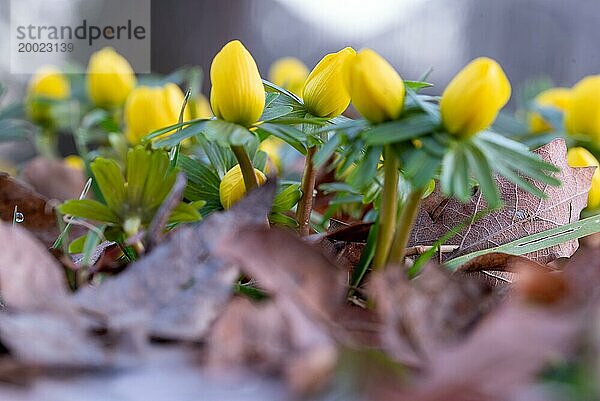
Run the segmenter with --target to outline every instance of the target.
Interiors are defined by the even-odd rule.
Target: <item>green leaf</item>
[[[174,225],[184,223],[196,222],[201,220],[202,216],[198,209],[203,206],[204,206],[204,202],[190,204],[183,202],[181,202],[174,208],[167,222],[168,225]]]
[[[350,283],[352,287],[358,287],[360,284],[368,269],[375,254],[375,247],[377,238],[378,224],[376,223],[371,226],[367,239],[367,243],[362,253],[358,264],[354,270]]]
[[[468,146],[466,149],[466,156],[469,168],[476,178],[482,193],[486,200],[489,207],[494,209],[501,206],[502,203],[496,182],[492,174],[492,169],[487,159],[481,150],[472,146]]]
[[[106,223],[117,224],[119,223],[119,217],[110,209],[105,205],[97,201],[88,199],[81,200],[69,200],[59,206],[58,208],[61,213],[72,216]]]
[[[68,248],[68,252],[72,254],[81,253],[83,252],[84,246],[85,243],[87,238],[87,234],[85,234],[75,239],[70,243]]]
[[[276,213],[279,212],[285,212],[289,210],[295,206],[302,195],[302,191],[300,189],[300,184],[293,184],[287,186],[280,192],[275,196],[272,205],[272,212]]]
[[[475,252],[455,258],[445,262],[445,266],[452,270],[456,270],[461,265],[478,256],[493,252],[500,252],[515,255],[522,255],[534,252],[561,244],[571,240],[578,239],[588,235],[600,232],[600,215],[596,215],[585,219],[528,236],[519,239],[500,246],[487,249]]]
[[[427,114],[416,114],[403,119],[380,124],[366,131],[362,134],[368,145],[384,145],[414,139],[424,134],[430,133],[438,129],[440,124],[439,120]]]
[[[416,188],[422,188],[428,185],[435,175],[436,174],[441,163],[441,157],[432,154],[424,148],[416,149],[409,152],[405,152],[408,156],[406,161],[403,166],[405,178]]]
[[[106,226],[102,225],[97,228],[98,231],[94,230],[90,230],[86,236],[82,251],[83,254],[82,263],[83,266],[89,266],[92,262],[92,257],[98,245],[102,242],[102,237],[98,234],[104,232]]]
[[[259,133],[264,133],[268,135],[272,135],[282,140],[287,143],[299,152],[304,155],[306,154],[306,134],[300,130],[291,126],[279,125],[271,123],[263,123],[258,126],[257,131]]]
[[[121,210],[125,202],[126,193],[125,190],[125,180],[119,164],[115,160],[98,157],[94,161],[90,163],[90,168],[105,201],[109,208],[115,211]]]
[[[313,158],[313,163],[316,168],[319,168],[324,165],[335,152],[339,147],[341,143],[341,135],[333,135],[315,154]]]
[[[163,148],[171,148],[179,144],[189,138],[194,137],[202,133],[205,129],[209,122],[216,121],[219,120],[203,120],[188,125],[184,128],[181,126],[178,127],[176,132],[170,135],[158,138],[152,142],[152,147],[156,149]]]
[[[263,121],[265,122],[277,119],[289,115],[293,111],[293,107],[289,106],[275,106],[266,108],[263,113],[259,119],[259,121]]]
[[[404,80],[404,84],[406,88],[411,90],[417,92],[422,89],[429,87],[433,87],[433,84],[432,84],[428,82],[418,81]]]
[[[150,133],[142,139],[143,144],[144,143],[157,138],[168,133],[180,128],[195,125],[203,122],[208,120],[204,118],[199,119],[195,119],[178,123],[165,127],[161,128]]]
[[[15,141],[19,141],[27,139],[27,135],[34,132],[34,127],[29,123],[27,121],[14,119],[0,119],[0,142]]]
[[[361,189],[363,188],[372,181],[377,172],[377,168],[381,158],[382,152],[382,146],[371,146],[366,149],[366,152],[364,157],[358,166],[350,175],[348,182],[350,184],[356,188]]]
[[[263,84],[268,92],[275,92],[279,93],[283,95],[295,104],[299,106],[303,106],[303,102],[299,97],[287,90],[278,86],[271,82],[263,79]]]
[[[271,213],[269,216],[269,222],[274,225],[292,228],[297,228],[298,224],[296,220],[282,213],[276,212],[278,213]]]
[[[223,146],[243,146],[248,144],[257,138],[245,127],[232,123],[221,120],[209,120],[203,125],[202,133],[207,140],[215,142]]]

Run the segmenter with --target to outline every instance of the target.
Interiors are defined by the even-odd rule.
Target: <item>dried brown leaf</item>
[[[45,197],[41,195],[26,184],[3,173],[0,173],[0,220],[8,222],[12,222],[15,208],[16,205],[19,212],[23,214],[24,220],[20,225],[31,232],[47,246],[51,246],[59,234],[53,204]]]
[[[86,288],[77,294],[78,305],[86,312],[100,319],[101,323],[109,329],[131,313],[145,321],[149,335],[165,339],[200,340],[218,314],[224,307],[232,295],[232,286],[239,273],[237,263],[215,254],[214,248],[245,226],[264,225],[270,209],[275,183],[270,183],[252,192],[227,212],[213,214],[199,225],[195,227],[186,226],[178,230],[145,257],[134,263],[118,276],[106,280],[99,286]]]
[[[85,178],[82,171],[69,167],[60,160],[53,160],[40,157],[36,157],[27,163],[22,172],[22,178],[32,186],[37,192],[50,199],[55,199],[61,201],[78,198],[85,185]]]
[[[450,244],[459,245],[459,249],[447,257],[454,257],[507,243],[522,237],[577,221],[581,211],[586,205],[594,167],[574,168],[569,166],[566,157],[566,145],[563,139],[557,139],[535,151],[542,159],[559,167],[562,171],[555,176],[564,184],[560,187],[547,186],[533,182],[549,196],[545,199],[540,199],[520,189],[501,176],[496,178],[505,207],[476,221],[475,215],[488,207],[480,190],[476,192],[469,203],[463,204],[455,200],[445,198],[438,189],[424,200],[411,236],[411,245],[431,245],[444,234],[460,224],[471,219],[471,223],[451,240]],[[526,256],[543,264],[559,257],[570,257],[578,247],[577,239],[530,254]]]

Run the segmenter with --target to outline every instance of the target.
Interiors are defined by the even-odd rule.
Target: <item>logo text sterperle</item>
[[[114,26],[108,25],[101,27],[94,25],[88,25],[87,20],[83,19],[82,24],[75,27],[65,25],[61,26],[44,25],[44,26],[37,25],[19,26],[16,28],[17,32],[17,39],[22,40],[26,39],[37,40],[70,40],[74,39],[87,40],[90,47],[95,40],[102,39],[112,40],[131,39],[142,40],[146,38],[146,27],[139,25],[133,26],[132,20],[128,20],[126,25],[120,25]]]

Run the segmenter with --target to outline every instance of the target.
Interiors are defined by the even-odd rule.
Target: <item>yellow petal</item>
[[[218,118],[248,127],[255,123],[262,114],[265,102],[265,93],[261,78],[255,61],[252,56],[239,40],[234,40],[225,45],[214,58],[210,70],[210,74],[212,86],[210,99],[213,111]]]
[[[220,200],[222,205],[225,209],[229,209],[234,204],[244,197],[246,193],[246,190],[240,166],[238,164],[228,171],[222,178],[219,189]],[[259,186],[262,185],[266,182],[266,177],[259,169],[254,169],[257,181]]]
[[[136,78],[133,69],[127,60],[110,47],[106,47],[92,55],[88,65],[86,81],[88,94],[94,104],[101,107],[117,107],[122,105],[131,91],[136,86]]]
[[[281,152],[284,142],[278,138],[271,136],[269,136],[259,144],[259,149],[267,154],[268,160],[266,172],[270,174],[269,164],[272,164],[276,172],[280,172],[282,167],[281,156]]]
[[[302,90],[309,73],[308,69],[304,63],[298,59],[293,57],[285,57],[276,61],[271,67],[269,71],[269,80],[279,86],[290,91],[298,96],[302,96]]]
[[[474,60],[470,63],[454,77],[446,88],[442,96],[440,107],[443,123],[448,132],[461,137],[469,137],[487,128],[493,123],[502,107],[508,102],[511,94],[511,88],[510,83],[500,65],[494,60],[483,57]]]
[[[397,119],[402,111],[405,95],[404,83],[401,77],[387,61],[371,49],[364,49],[354,56],[348,57],[344,69],[344,80],[354,106],[365,118],[374,123]]]
[[[600,75],[595,75],[584,78],[575,85],[572,90],[572,100],[565,114],[565,124],[568,132],[572,134],[578,134],[586,136],[593,140],[596,146],[600,145]]]
[[[193,102],[193,114],[192,118],[197,119],[207,119],[212,117],[213,115],[212,109],[211,109],[209,100],[203,95],[199,94]]]
[[[533,101],[540,107],[552,107],[564,113],[570,104],[571,98],[571,90],[567,88],[562,88],[559,87],[555,88],[551,88],[540,93]],[[546,132],[554,128],[538,113],[532,112],[529,116],[529,127],[531,132],[536,133]]]
[[[350,96],[345,86],[343,74],[344,65],[347,59],[356,54],[355,50],[350,47],[346,47],[338,52],[326,55],[315,67],[310,74],[303,89],[303,96],[305,107],[312,115],[320,117],[334,117],[339,115],[345,111],[350,102]]]
[[[567,156],[568,164],[572,167],[584,167],[593,166],[597,167],[592,178],[591,188],[588,197],[587,207],[594,210],[600,206],[600,172],[599,168],[600,165],[597,159],[586,149],[582,147],[575,147],[568,150]]]
[[[69,97],[70,93],[70,85],[67,79],[57,68],[50,66],[45,66],[36,71],[29,83],[28,90],[28,95],[34,97],[41,97],[49,99],[63,100]]]
[[[83,171],[85,167],[85,164],[83,160],[80,156],[74,155],[67,155],[63,160],[64,164],[70,168],[80,171]]]
[[[134,89],[128,97],[125,106],[125,115],[126,133],[128,141],[134,145],[139,143],[143,137],[156,130],[171,125],[176,124],[179,120],[179,116],[184,98],[184,94],[178,86],[172,83],[168,83],[162,87],[151,87],[141,86]],[[184,114],[184,121],[190,120],[190,114],[189,107],[186,107]]]

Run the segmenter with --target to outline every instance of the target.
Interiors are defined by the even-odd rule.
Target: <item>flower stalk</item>
[[[314,165],[313,160],[316,151],[316,147],[310,147],[307,151],[304,168],[301,187],[302,195],[298,203],[296,216],[299,226],[298,234],[302,237],[308,236],[310,233],[310,218],[312,211],[314,190],[316,181],[316,174],[317,170]]]
[[[373,269],[381,269],[386,263],[392,242],[396,225],[396,219],[398,203],[398,192],[399,164],[391,146],[384,147],[384,182],[381,200],[381,206],[379,218],[379,226],[377,236],[377,243],[373,263]]]
[[[231,148],[240,166],[243,178],[246,191],[249,191],[259,186],[255,174],[254,168],[248,154],[243,146],[236,145],[232,145]]]
[[[411,232],[418,213],[424,191],[423,187],[418,189],[413,189],[409,194],[407,199],[402,208],[398,221],[397,229],[390,249],[388,263],[404,265],[406,250]]]

